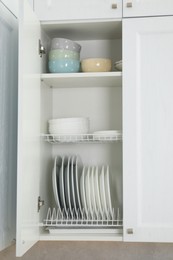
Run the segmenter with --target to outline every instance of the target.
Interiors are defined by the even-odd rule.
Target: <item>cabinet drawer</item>
[[[159,0],[123,0],[123,16],[126,17],[131,17],[150,16],[154,16],[169,15],[173,15],[173,1],[171,0],[167,0],[163,1]]]
[[[66,0],[62,1],[58,0],[35,0],[34,4],[34,8],[36,13],[40,20],[44,21],[55,20],[67,20],[86,19],[90,19],[113,18],[121,18],[122,16],[122,0],[106,0],[102,1],[96,0],[95,1],[91,0],[86,1],[82,0],[76,0],[70,1]]]

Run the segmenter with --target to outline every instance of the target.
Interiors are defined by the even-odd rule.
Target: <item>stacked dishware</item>
[[[122,138],[122,131],[118,130],[104,130],[100,131],[97,131],[93,132],[93,140],[100,140],[100,141],[102,140],[115,138],[120,139]]]
[[[48,64],[49,70],[52,73],[68,73],[79,72],[80,68],[80,57],[81,45],[71,40],[62,38],[53,38],[51,42],[51,49],[49,53],[49,60]]]
[[[56,205],[61,217],[66,218],[73,220],[77,219],[96,220],[111,220],[115,219],[114,210],[112,206],[110,186],[110,170],[108,165],[98,166],[83,166],[80,156],[76,155],[62,156],[56,156],[53,169],[52,176],[53,191]]]
[[[114,67],[115,65],[115,69],[119,71],[122,71],[122,60],[115,62]]]
[[[81,117],[77,118],[63,118],[53,119],[48,121],[49,125],[49,132],[50,134],[59,135],[74,135],[87,134],[89,131],[89,118]]]

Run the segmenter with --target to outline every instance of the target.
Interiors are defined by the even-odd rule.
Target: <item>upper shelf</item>
[[[63,74],[57,73],[52,73],[42,74],[41,76],[41,80],[49,86],[57,88],[62,88],[67,87],[71,88],[82,87],[121,87],[122,83],[122,72],[105,72],[103,73],[61,73]]]
[[[117,39],[122,38],[122,22],[119,18],[115,20],[91,20],[73,21],[69,22],[65,21],[59,22],[57,23],[53,21],[51,22],[42,22],[41,24],[43,29],[47,35],[51,38],[58,37],[59,34],[61,38],[68,38],[72,40],[80,41],[85,40],[96,40]]]

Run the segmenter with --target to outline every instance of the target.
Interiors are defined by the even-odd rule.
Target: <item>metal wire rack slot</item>
[[[67,135],[59,135],[45,134],[41,134],[41,137],[43,140],[52,144],[69,143],[100,143],[111,142],[122,141],[122,134],[114,135],[99,135],[99,136],[95,134],[89,134]]]
[[[74,229],[85,228],[98,228],[105,229],[109,228],[118,229],[122,229],[123,225],[123,221],[120,218],[119,209],[115,212],[114,208],[112,214],[99,214],[101,213],[90,215],[92,214],[86,214],[84,209],[81,214],[78,210],[77,215],[77,217],[73,210],[73,212],[72,216],[69,211],[65,213],[65,210],[57,209],[53,208],[53,209],[49,208],[48,210],[46,219],[43,222],[43,226],[44,226],[49,230],[60,228],[60,229],[64,228],[67,229],[76,228]]]

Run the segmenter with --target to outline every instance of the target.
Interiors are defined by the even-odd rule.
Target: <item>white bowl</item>
[[[81,50],[81,45],[71,40],[63,38],[53,38],[51,42],[51,50],[60,49],[75,51],[79,53]]]

